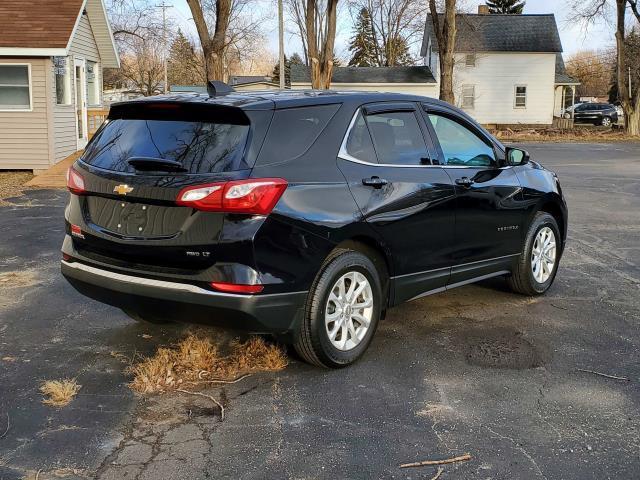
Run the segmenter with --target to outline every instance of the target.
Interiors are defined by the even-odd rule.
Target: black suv
[[[389,93],[294,91],[200,95],[161,96],[112,105],[109,116],[68,174],[69,203],[66,209],[66,234],[62,248],[62,273],[77,290],[92,298],[119,307],[133,318],[155,322],[174,320],[220,324],[253,332],[271,333],[292,344],[304,359],[320,366],[337,367],[351,363],[368,348],[380,319],[396,304],[494,276],[504,276],[515,291],[531,296],[545,292],[554,280],[566,238],[567,209],[556,175],[530,160],[526,151],[503,146],[462,111],[435,99]]]
[[[591,123],[595,125],[600,125],[608,127],[618,122],[618,115],[616,107],[613,105],[605,103],[584,103],[577,106],[574,111],[574,121],[577,123]]]

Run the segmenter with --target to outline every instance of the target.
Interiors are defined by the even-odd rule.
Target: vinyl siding
[[[72,105],[55,105],[55,82],[52,93],[52,101],[54,105],[53,113],[54,159],[54,163],[62,160],[77,150],[76,127],[76,114],[74,102],[75,96],[75,83],[72,75],[71,88]],[[95,39],[87,15],[83,14],[81,18],[69,49],[70,56],[69,61],[70,68],[73,74],[73,58],[83,58],[90,61],[100,62],[100,58]],[[101,102],[102,94],[102,68],[99,63],[96,73],[96,80],[99,86],[98,98]],[[100,108],[89,105],[89,108]]]
[[[477,53],[475,67],[465,67],[465,54],[457,54],[454,70],[454,91],[457,107],[462,104],[461,94],[463,85],[473,85],[475,92],[474,107],[464,110],[479,122],[485,124],[552,124],[554,109],[555,53],[504,53]],[[527,86],[526,108],[515,108],[515,85]]]
[[[0,64],[15,63],[31,65],[31,83],[32,111],[26,112],[0,112],[0,169],[45,169],[50,165],[49,152],[50,154],[49,118],[50,112],[46,94],[49,84],[47,77],[49,71],[50,60],[42,58],[0,58]]]

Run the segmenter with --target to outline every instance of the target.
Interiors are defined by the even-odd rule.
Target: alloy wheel
[[[325,324],[326,332],[331,343],[336,349],[343,351],[351,350],[361,343],[370,327],[374,309],[373,294],[371,286],[365,275],[356,271],[350,271],[339,278],[331,289],[325,310]]]
[[[555,235],[552,229],[548,227],[543,227],[537,234],[533,245],[531,257],[531,266],[534,279],[541,284],[546,282],[550,277],[554,268],[556,260],[556,242]]]
[[[611,124],[612,123],[610,118],[606,117],[605,116],[602,120],[602,126],[609,127]]]

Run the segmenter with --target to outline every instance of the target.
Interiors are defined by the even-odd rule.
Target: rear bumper
[[[194,285],[153,279],[114,272],[75,261],[71,262],[61,261],[61,270],[66,279],[81,293],[91,298],[122,309],[134,311],[144,316],[145,312],[173,320],[218,325],[229,328],[257,333],[285,334],[294,330],[298,320],[301,316],[307,292],[299,292],[256,295],[241,295],[209,291]]]

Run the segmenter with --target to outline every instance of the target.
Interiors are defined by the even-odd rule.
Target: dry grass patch
[[[513,130],[509,128],[492,132],[499,140],[509,142],[597,142],[595,143],[610,142],[639,141],[638,137],[633,136],[626,134],[622,129],[609,129],[603,130],[575,127],[577,128],[563,130],[551,128],[531,129],[523,129]]]
[[[75,379],[63,379],[44,382],[40,389],[43,395],[48,396],[43,401],[44,404],[59,407],[65,406],[71,402],[82,386],[78,384]]]
[[[159,348],[154,356],[146,358],[128,368],[129,373],[134,377],[130,385],[133,390],[140,393],[154,393],[181,389],[185,385],[195,386],[218,382],[231,381],[243,375],[264,371],[278,371],[284,369],[288,362],[284,350],[279,346],[268,343],[260,337],[252,337],[247,342],[233,341],[230,346],[230,351],[227,355],[221,354],[217,345],[208,337],[191,334],[172,348]]]
[[[27,188],[22,185],[33,178],[33,174],[31,172],[19,171],[8,171],[6,172],[0,172],[0,206],[5,205],[10,205],[10,203],[5,201],[5,199],[22,195]]]

